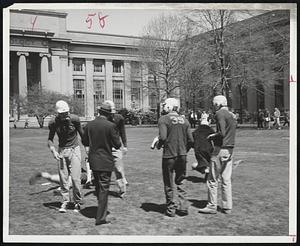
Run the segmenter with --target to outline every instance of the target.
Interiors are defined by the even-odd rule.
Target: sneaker
[[[75,212],[79,212],[80,210],[80,204],[78,203],[76,203],[73,210]]]
[[[171,212],[168,210],[166,210],[165,213],[166,216],[171,217],[175,217],[176,216],[175,212]]]
[[[63,202],[59,210],[60,213],[66,213],[68,205],[68,202]]]
[[[207,207],[203,207],[205,208],[199,209],[199,213],[211,214],[215,214],[218,212],[216,211],[218,210]]]
[[[40,172],[35,173],[29,180],[29,184],[31,185],[33,185],[42,177],[42,173]]]

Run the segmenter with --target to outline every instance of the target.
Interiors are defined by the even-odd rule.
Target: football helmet
[[[62,100],[60,100],[56,102],[56,109],[57,113],[64,113],[69,112],[69,107],[68,103]]]
[[[168,113],[172,111],[177,111],[178,113],[180,106],[180,104],[178,99],[174,98],[167,98],[163,104],[162,105],[163,111],[168,112]]]
[[[222,95],[217,95],[219,96],[215,96],[213,99],[213,104],[220,107],[221,106],[225,106],[226,108],[227,104],[227,100],[226,97]]]

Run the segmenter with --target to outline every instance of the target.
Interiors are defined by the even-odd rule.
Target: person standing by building
[[[65,213],[67,208],[70,208],[71,202],[69,191],[70,190],[69,177],[71,176],[72,181],[73,199],[75,203],[74,210],[79,212],[80,208],[80,203],[82,199],[81,197],[80,188],[81,180],[80,182],[81,170],[81,153],[78,138],[78,132],[81,137],[83,133],[81,126],[79,116],[69,113],[69,106],[64,100],[59,100],[56,104],[56,110],[58,115],[50,120],[48,127],[49,128],[48,145],[55,159],[59,162],[59,166],[58,170],[60,179],[61,193],[63,198],[63,202],[59,211],[60,212]],[[55,149],[53,141],[56,132],[59,142],[58,151]]]
[[[280,122],[280,113],[279,109],[275,107],[274,114],[274,126],[279,130],[281,129]]]
[[[264,119],[264,113],[261,108],[260,110],[259,108],[257,116],[258,130],[263,129]]]
[[[270,131],[271,127],[271,116],[270,112],[266,107],[264,115],[265,119],[264,121],[265,123],[265,128],[268,128]]]
[[[208,213],[213,214],[217,213],[217,197],[218,181],[219,177],[221,178],[222,196],[222,212],[227,214],[231,213],[232,207],[232,188],[231,184],[232,164],[232,158],[235,141],[236,124],[234,119],[232,115],[229,111],[227,105],[227,101],[226,97],[222,95],[214,96],[213,102],[216,112],[215,118],[217,131],[207,137],[217,143],[216,139],[221,139],[222,144],[219,146],[215,145],[212,155],[210,165],[210,171],[208,175],[207,185],[208,187],[208,203],[205,208],[199,210],[200,213]]]
[[[86,150],[88,154],[88,158],[90,165],[90,167],[93,173],[96,191],[98,202],[98,207],[96,217],[96,225],[106,224],[111,222],[106,220],[107,214],[108,199],[108,195],[111,177],[111,174],[114,169],[114,158],[112,153],[112,149],[119,149],[121,146],[120,138],[116,130],[115,124],[111,122],[107,119],[111,117],[112,111],[111,104],[103,103],[98,109],[100,115],[93,120],[88,123],[85,128],[82,140],[83,145],[86,146]]]
[[[287,124],[289,126],[290,119],[289,114],[289,110],[285,110],[284,113],[284,121],[283,126],[285,126]]]
[[[168,113],[162,116],[161,116],[158,123],[159,131],[159,141],[156,148],[160,149],[163,145],[162,167],[163,181],[167,207],[165,213],[168,217],[174,217],[176,213],[181,216],[184,216],[188,214],[188,204],[186,198],[186,193],[183,180],[185,179],[186,171],[186,159],[188,144],[193,145],[193,138],[190,129],[190,125],[188,121],[178,114],[179,110],[179,101],[174,98],[167,98],[163,105],[163,111]],[[175,199],[175,184],[176,186],[179,200],[179,204],[176,204]],[[175,172],[175,178],[173,177]]]
[[[126,155],[128,150],[127,147],[127,138],[125,128],[125,121],[124,117],[120,114],[117,114],[115,109],[115,105],[113,101],[107,100],[103,103],[109,107],[110,107],[110,112],[112,113],[108,116],[108,120],[115,124],[117,133],[120,137],[123,146],[122,150],[113,148],[112,151],[114,158],[115,168],[114,170],[116,178],[116,181],[119,189],[119,193],[120,197],[124,197],[124,196],[126,192],[126,186],[128,185],[128,181],[126,179],[125,175],[125,171],[123,159],[124,155]]]

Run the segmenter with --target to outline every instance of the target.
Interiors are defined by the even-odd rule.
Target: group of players
[[[106,219],[108,194],[112,171],[116,173],[116,179],[120,192],[120,197],[124,196],[128,182],[125,177],[122,155],[127,152],[127,143],[123,117],[115,112],[114,102],[106,100],[98,109],[98,117],[91,121],[82,129],[78,116],[70,114],[68,103],[59,100],[56,104],[57,115],[49,124],[49,130],[48,145],[54,157],[59,162],[58,175],[51,175],[45,172],[39,173],[29,180],[32,185],[39,176],[60,184],[60,191],[64,200],[59,211],[64,213],[73,202],[75,211],[79,211],[82,200],[80,192],[80,183],[91,184],[93,175],[98,202],[98,208],[96,218],[96,225],[111,223]],[[178,100],[174,98],[167,98],[162,106],[164,114],[160,118],[158,122],[158,136],[154,142],[152,148],[163,149],[162,158],[162,172],[166,202],[165,214],[171,217],[188,215],[188,204],[185,187],[187,155],[190,148],[194,148],[197,162],[193,167],[207,176],[208,198],[208,205],[198,211],[202,213],[217,213],[217,194],[218,182],[221,182],[222,190],[222,212],[228,214],[232,212],[232,190],[231,186],[232,160],[235,138],[236,123],[232,113],[228,110],[226,97],[220,95],[213,98],[213,103],[215,110],[216,132],[210,127],[206,116],[202,115],[199,127],[192,133],[188,120],[183,116],[179,114],[180,105]],[[86,174],[81,172],[81,160],[78,133],[80,136],[88,157]],[[56,132],[59,142],[58,150],[54,148],[53,139]],[[73,197],[69,194],[72,185]]]

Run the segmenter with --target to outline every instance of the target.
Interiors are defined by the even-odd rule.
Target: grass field
[[[289,221],[289,130],[269,130],[260,131],[252,129],[238,129],[236,139],[235,158],[245,160],[233,171],[233,213],[229,215],[218,213],[214,215],[207,215],[198,213],[198,209],[205,206],[207,197],[207,188],[202,175],[191,169],[191,163],[195,161],[193,150],[188,155],[188,178],[186,182],[190,207],[189,216],[170,218],[163,215],[165,199],[161,171],[161,151],[150,150],[150,145],[157,132],[157,128],[127,128],[129,152],[124,160],[127,178],[130,184],[125,199],[121,199],[115,196],[113,192],[118,190],[115,185],[110,186],[111,194],[109,198],[109,216],[113,221],[112,225],[94,226],[97,201],[91,189],[82,189],[85,202],[80,213],[76,213],[71,210],[64,214],[58,213],[61,197],[53,195],[53,191],[57,186],[53,184],[47,186],[41,185],[44,181],[40,181],[35,185],[29,186],[28,179],[34,172],[43,170],[52,173],[56,173],[56,163],[46,145],[48,131],[44,129],[10,129],[9,198],[9,235],[16,235],[155,235],[224,236],[287,236]]]

